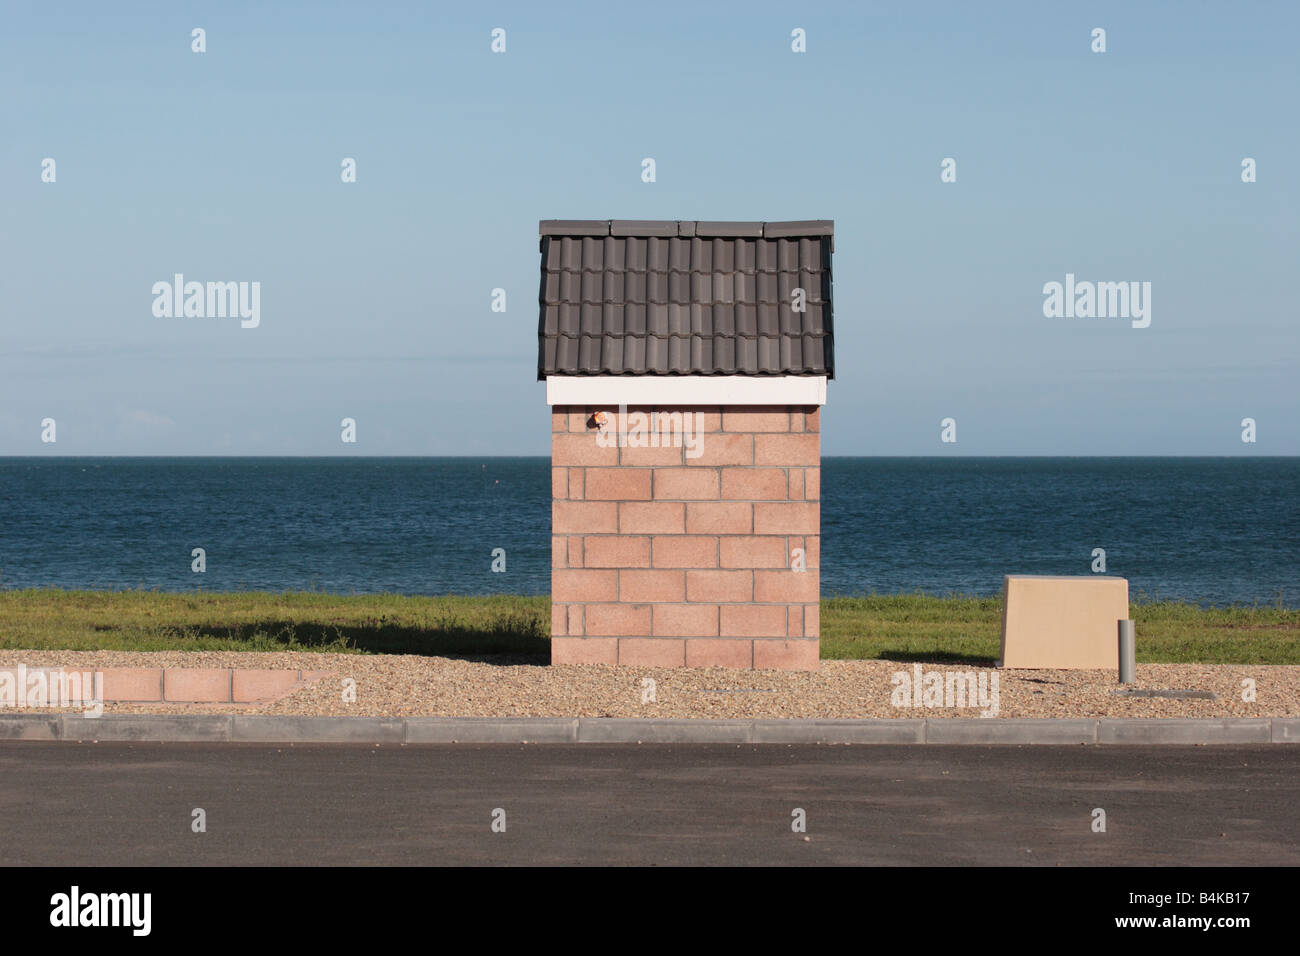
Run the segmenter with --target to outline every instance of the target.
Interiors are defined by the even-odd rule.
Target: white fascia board
[[[622,405],[633,406],[808,405],[824,406],[826,399],[826,376],[654,376],[546,376],[547,405],[612,406]]]

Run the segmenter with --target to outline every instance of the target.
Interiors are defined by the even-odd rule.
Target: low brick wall
[[[628,408],[629,419],[635,413],[698,413],[700,455],[693,458],[686,447],[601,447],[592,416],[604,412],[607,432],[615,435],[623,425],[617,408],[553,407],[552,662],[669,666],[716,666],[769,669],[816,669],[819,661],[820,440],[818,407]],[[804,570],[794,570],[801,551]]]
[[[113,668],[27,667],[21,670],[13,666],[4,666],[0,671],[10,674],[14,686],[29,680],[33,674],[44,673],[48,682],[53,675],[94,673],[95,686],[103,701],[109,703],[257,703],[278,699],[325,676],[328,672],[318,671],[230,668]]]

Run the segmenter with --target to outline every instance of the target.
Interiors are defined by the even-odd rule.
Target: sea
[[[153,589],[168,591],[310,590],[344,594],[546,594],[550,583],[550,470],[545,457],[426,458],[0,457],[0,588]],[[1300,458],[826,458],[822,470],[821,593],[825,596],[904,593],[996,595],[1006,573],[1126,576],[1133,597],[1186,600],[1204,605],[1300,605]],[[202,548],[202,574],[194,570]]]

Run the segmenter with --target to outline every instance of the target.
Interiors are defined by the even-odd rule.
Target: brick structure
[[[740,406],[656,409],[700,414],[700,457],[686,458],[686,447],[601,447],[595,442],[594,412],[605,411],[608,429],[618,428],[618,408],[553,407],[552,662],[808,669],[818,664],[820,409]]]
[[[820,409],[830,372],[829,223],[762,224],[544,223],[540,376],[547,381],[552,414],[552,663],[816,670],[819,661]],[[672,302],[655,303],[656,289],[671,299],[678,272],[693,294],[678,291],[685,329],[673,332]],[[801,288],[818,309],[812,321],[777,298]],[[714,356],[732,356],[731,365],[700,367],[700,339],[707,337]],[[736,321],[727,335],[719,329],[718,309],[735,309]],[[670,371],[654,371],[657,353],[671,358]],[[654,277],[654,262],[663,262],[663,282]],[[765,227],[777,232],[764,249]],[[557,234],[570,248],[554,251]],[[722,236],[700,235],[706,224]],[[621,372],[609,374],[610,358]]]

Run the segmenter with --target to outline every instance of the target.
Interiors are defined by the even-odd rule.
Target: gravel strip
[[[912,663],[885,661],[823,661],[820,673],[615,667],[602,665],[550,666],[536,659],[495,658],[491,660],[400,655],[348,655],[313,653],[50,651],[0,651],[0,665],[57,666],[81,669],[96,667],[233,667],[328,671],[332,676],[269,704],[105,704],[105,713],[237,713],[352,716],[756,718],[978,718],[979,707],[893,707],[894,673],[914,674]],[[998,717],[1023,718],[1300,717],[1300,666],[1139,664],[1134,689],[1213,690],[1218,700],[1126,697],[1110,693],[1120,688],[1114,671],[998,671]],[[946,663],[924,665],[925,672],[994,671]],[[343,678],[356,680],[356,703],[342,701]],[[653,678],[656,701],[643,703],[643,678]],[[1255,702],[1242,701],[1244,679],[1255,681]]]

